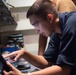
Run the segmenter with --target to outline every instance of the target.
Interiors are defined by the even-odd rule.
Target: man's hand
[[[13,62],[17,61],[20,57],[24,56],[25,50],[17,50],[19,51],[15,51],[5,56],[4,58],[8,58],[9,57],[11,62]]]
[[[27,75],[22,73],[11,64],[8,62],[7,61],[7,65],[11,68],[11,71],[7,72],[4,70],[3,71],[4,75]]]

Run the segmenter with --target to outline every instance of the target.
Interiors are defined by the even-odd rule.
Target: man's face
[[[30,22],[34,27],[36,32],[43,35],[44,36],[48,37],[49,36],[54,32],[54,26],[52,22],[47,19],[48,20],[43,20],[43,19],[34,15],[33,15],[29,17]]]

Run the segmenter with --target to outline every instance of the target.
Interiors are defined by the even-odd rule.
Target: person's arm
[[[76,10],[76,7],[74,3],[70,0],[57,0],[56,6],[58,11],[61,13],[74,11]]]
[[[32,72],[31,75],[69,75],[71,70],[70,67],[66,66],[62,67],[55,65],[41,70],[40,71]]]
[[[39,35],[39,46],[38,51],[38,55],[43,55],[44,52],[46,47],[47,41],[47,37],[43,36],[44,35]]]
[[[48,62],[43,56],[35,55],[23,49],[24,50],[21,50],[15,51],[7,55],[6,57],[10,57],[10,60],[14,62],[16,61],[21,57],[22,57],[27,61],[31,63],[33,65],[40,68],[44,68],[50,66],[48,65],[52,65],[52,62]],[[14,58],[14,59],[11,58],[15,57]]]
[[[31,74],[29,75],[69,75],[71,70],[70,67],[66,66],[62,67],[55,65],[54,66],[48,67],[39,71],[29,73]],[[27,73],[21,73],[19,70],[9,63],[6,63],[10,66],[11,70],[12,71],[6,72],[5,70],[3,71],[4,75],[27,75]]]
[[[31,53],[30,53],[27,51],[26,50],[23,57],[27,60],[25,61],[27,61],[31,63],[33,65],[40,68],[45,68],[53,64],[53,63],[49,61],[49,63],[43,56],[39,55],[35,55]]]

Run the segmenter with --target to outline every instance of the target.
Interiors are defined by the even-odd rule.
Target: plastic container
[[[10,52],[10,53],[14,51],[19,50],[19,48],[17,47],[2,47],[1,49],[1,53],[5,52],[6,51]]]

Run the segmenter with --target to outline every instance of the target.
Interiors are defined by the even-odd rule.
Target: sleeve
[[[58,56],[59,48],[60,39],[58,35],[55,33],[51,36],[49,44],[45,52],[44,53],[43,57],[44,55],[44,57],[47,61],[56,62],[57,56]]]
[[[75,18],[76,15],[73,16],[73,15],[70,17],[69,18],[66,22],[63,28],[63,31],[62,36],[63,34],[60,44],[59,54],[57,59],[56,64],[64,66],[65,65],[71,66],[75,66],[76,60],[76,16]]]

